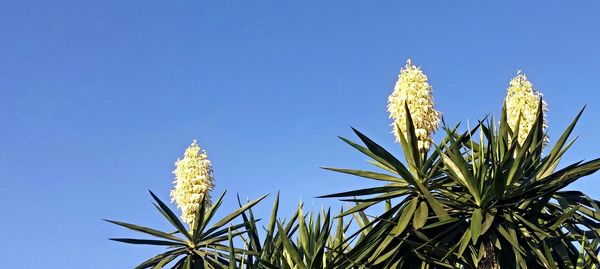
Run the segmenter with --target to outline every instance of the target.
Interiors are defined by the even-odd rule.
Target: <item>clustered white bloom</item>
[[[185,151],[183,159],[178,159],[175,164],[177,168],[172,172],[176,175],[175,186],[171,193],[172,202],[176,202],[178,207],[182,210],[181,218],[191,226],[192,228],[196,217],[196,212],[204,199],[204,206],[209,206],[210,202],[210,191],[213,187],[213,173],[211,163],[207,158],[206,152],[200,148],[195,139],[190,146]]]
[[[517,139],[519,144],[523,144],[535,121],[540,99],[542,98],[542,94],[533,88],[532,83],[528,81],[526,75],[518,71],[516,76],[510,81],[510,85],[507,91],[507,95],[505,100],[507,119],[507,123],[512,130],[516,130],[519,119],[520,118],[518,129]],[[542,113],[544,114],[548,110],[546,102],[542,100]],[[546,130],[547,126],[546,118],[543,114],[543,129]],[[543,142],[548,143],[548,138],[546,135]]]
[[[388,104],[387,108],[391,118],[394,120],[393,127],[393,131],[397,142],[400,141],[400,134],[406,138],[406,116],[405,103],[407,104],[413,121],[418,142],[418,147],[421,152],[426,152],[429,150],[432,140],[431,136],[437,129],[440,119],[439,120],[440,113],[434,109],[434,103],[432,95],[432,87],[428,84],[426,75],[419,68],[412,64],[410,58],[400,73],[393,92],[388,99]],[[396,124],[400,129],[402,134],[399,133]]]

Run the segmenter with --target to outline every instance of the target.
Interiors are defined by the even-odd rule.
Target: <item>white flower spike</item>
[[[406,139],[406,119],[407,115],[405,107],[405,102],[410,111],[414,125],[415,131],[418,141],[418,148],[421,153],[426,153],[429,149],[432,142],[431,136],[437,129],[440,119],[440,113],[434,109],[434,103],[432,95],[432,89],[427,80],[427,76],[416,66],[409,59],[404,68],[402,68],[395,86],[393,93],[389,96],[387,109],[390,114],[390,118],[394,120],[392,124],[395,137],[397,142],[400,141],[400,135],[404,135]],[[400,129],[402,134],[399,133],[396,124]]]
[[[532,83],[528,81],[527,77],[519,70],[514,78],[510,82],[505,101],[508,126],[513,130],[517,130],[517,122],[519,122],[518,134],[517,134],[518,143],[521,144],[526,140],[527,136],[534,124],[540,100],[542,98],[542,94],[538,91],[534,89]],[[545,132],[547,125],[545,114],[548,111],[546,102],[542,100],[543,126]],[[543,139],[546,145],[549,140],[547,136]]]
[[[211,162],[207,159],[207,155],[205,151],[201,150],[195,139],[192,143],[185,151],[183,159],[178,159],[175,164],[176,168],[173,172],[176,178],[174,182],[175,186],[171,193],[172,202],[176,202],[177,206],[182,210],[181,218],[193,228],[196,212],[204,199],[204,206],[210,206],[210,192],[213,188],[213,174]]]

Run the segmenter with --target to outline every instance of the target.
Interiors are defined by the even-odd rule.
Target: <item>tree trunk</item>
[[[488,241],[485,245],[485,253],[482,259],[479,263],[478,265],[478,269],[500,269],[500,266],[496,255],[496,251],[494,246],[492,242]]]

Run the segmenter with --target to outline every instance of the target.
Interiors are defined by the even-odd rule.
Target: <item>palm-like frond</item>
[[[139,269],[149,268],[158,269],[171,264],[171,268],[181,269],[204,268],[229,268],[242,260],[243,255],[253,255],[250,251],[233,247],[233,238],[248,232],[245,228],[254,224],[255,220],[243,222],[239,224],[226,225],[262,200],[266,195],[249,202],[215,222],[211,222],[221,204],[225,194],[224,192],[210,208],[205,208],[204,201],[200,204],[193,227],[188,230],[172,211],[154,193],[149,192],[156,203],[155,206],[158,210],[176,230],[176,232],[164,232],[149,228],[132,224],[110,220],[106,221],[159,239],[110,238],[111,240],[133,244],[139,244],[165,246],[170,250],[146,260],[134,268]]]
[[[248,223],[247,236],[243,236],[247,250],[256,255],[246,257],[246,268],[276,268],[281,269],[304,268],[308,269],[327,268],[337,268],[331,266],[338,260],[344,258],[344,253],[350,247],[346,240],[345,235],[351,223],[344,223],[344,219],[340,218],[334,221],[331,217],[329,210],[316,213],[311,212],[304,214],[303,205],[299,205],[297,210],[289,220],[278,220],[279,195],[277,195],[273,207],[272,213],[267,227],[265,227],[266,235],[261,241],[256,226],[252,226],[254,217],[251,209],[242,214],[246,223]]]

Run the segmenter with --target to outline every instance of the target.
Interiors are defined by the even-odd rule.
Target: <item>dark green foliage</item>
[[[386,184],[377,187],[329,195],[323,197],[345,197],[356,202],[356,206],[341,214],[347,215],[393,198],[399,202],[369,223],[369,231],[346,255],[351,262],[373,268],[506,268],[598,268],[599,262],[597,258],[600,222],[598,202],[577,191],[563,191],[569,184],[600,169],[600,159],[572,164],[555,171],[562,156],[573,142],[566,142],[581,113],[581,111],[545,157],[542,153],[544,135],[542,125],[542,114],[539,110],[537,119],[524,144],[519,144],[507,124],[504,111],[498,128],[493,121],[481,122],[474,128],[460,134],[454,129],[445,128],[447,135],[430,156],[420,156],[415,145],[416,136],[411,122],[407,122],[407,140],[400,139],[406,158],[406,165],[359,132],[354,130],[366,147],[361,146],[347,140],[343,140],[374,160],[374,164],[389,173],[382,173],[332,168],[327,169],[375,179]],[[347,260],[336,264],[341,268],[351,266]]]
[[[158,231],[153,229],[122,222],[107,220],[107,221],[160,239],[153,239],[110,238],[112,240],[127,243],[163,246],[167,246],[169,250],[147,260],[135,267],[136,269],[151,268],[156,269],[165,267],[171,263],[171,268],[185,269],[200,268],[225,268],[236,267],[236,263],[243,264],[242,255],[252,254],[246,250],[233,247],[233,238],[247,232],[244,228],[250,226],[248,222],[227,226],[226,225],[266,197],[265,195],[242,206],[233,212],[212,224],[211,221],[221,204],[225,194],[224,192],[210,208],[205,208],[204,203],[199,207],[196,220],[193,227],[188,231],[184,225],[170,209],[160,199],[150,192],[155,202],[155,206],[177,231],[170,233]]]

